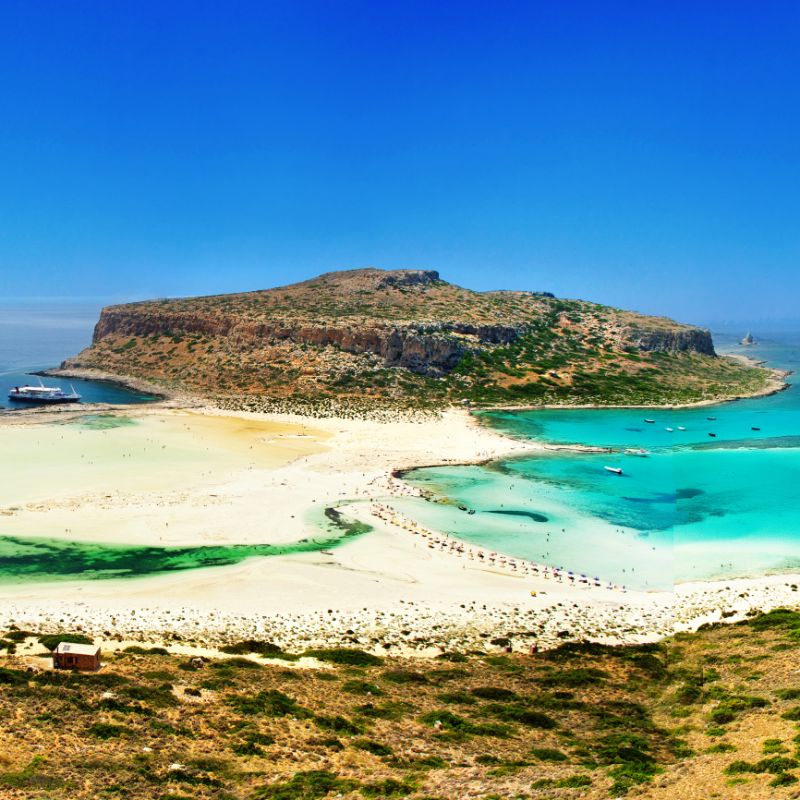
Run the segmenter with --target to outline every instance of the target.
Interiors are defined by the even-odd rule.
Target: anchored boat
[[[71,385],[69,393],[65,392],[59,387],[47,387],[39,380],[39,386],[17,386],[11,389],[8,395],[9,400],[22,403],[49,404],[80,402],[81,397]]]
[[[610,472],[618,475],[622,475],[624,471],[620,468],[608,466],[605,466],[604,469]]]

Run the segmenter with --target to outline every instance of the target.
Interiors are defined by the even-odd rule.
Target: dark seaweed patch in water
[[[614,506],[601,505],[591,508],[592,514],[615,526],[626,527],[642,532],[648,531],[652,532],[670,530],[676,526],[701,523],[708,517],[724,517],[728,512],[724,506],[711,506],[707,498],[690,502],[677,503],[675,494],[668,495],[664,493],[650,498],[628,497],[621,498],[629,502],[627,506],[614,505]]]
[[[665,493],[657,493],[646,497],[624,496],[621,499],[631,503],[648,504],[670,504],[682,500],[688,500],[706,494],[703,490],[689,487],[676,490],[675,492]]]
[[[659,493],[646,497],[624,496],[621,499],[631,503],[646,504],[646,505],[655,504],[670,504],[675,502],[676,498],[676,493]]]
[[[688,500],[705,494],[704,490],[697,488],[688,487],[676,490],[675,494],[676,500]]]
[[[537,512],[533,512],[517,510],[489,510],[488,513],[504,515],[525,517],[539,523],[547,522],[549,517]]]
[[[694,445],[689,449],[700,450],[752,449],[756,450],[775,449],[800,448],[800,435],[787,435],[783,436],[755,439],[741,439],[700,443]]]
[[[371,526],[364,523],[348,520],[334,509],[325,509],[331,533],[323,538],[302,540],[298,542],[276,545],[265,544],[186,547],[149,547],[77,542],[45,538],[0,537],[0,580],[102,579],[146,576],[206,567],[232,565],[255,556],[268,556],[317,551],[336,547],[371,530]]]
[[[545,426],[534,418],[524,413],[510,412],[474,412],[477,418],[483,418],[488,420],[491,428],[499,429],[516,437],[535,438],[543,438],[545,431]]]
[[[519,472],[511,468],[510,463],[498,461],[490,461],[483,465],[483,468],[488,471],[510,476],[517,476]]]

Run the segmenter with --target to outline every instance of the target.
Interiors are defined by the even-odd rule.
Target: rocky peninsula
[[[360,269],[330,273],[290,286],[238,294],[139,302],[103,309],[90,347],[62,364],[64,374],[103,374],[145,383],[166,393],[202,397],[231,410],[314,412],[371,411],[382,408],[440,409],[454,404],[535,406],[556,404],[597,405],[676,404],[762,393],[770,386],[771,373],[716,354],[710,332],[701,328],[584,301],[559,299],[544,290],[475,292],[446,282],[433,270]]]

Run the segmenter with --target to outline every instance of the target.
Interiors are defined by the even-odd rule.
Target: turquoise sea
[[[561,451],[473,466],[419,469],[405,477],[430,492],[441,502],[405,501],[404,510],[412,516],[484,548],[569,569],[638,588],[667,588],[675,582],[800,570],[800,387],[793,382],[788,390],[772,396],[709,407],[680,410],[625,409],[481,413],[482,422],[513,436],[558,444],[582,444],[614,448],[614,453],[584,454]],[[742,352],[789,371],[800,364],[800,335],[764,335],[756,346],[742,349],[723,337],[716,337],[719,351]],[[624,448],[643,448],[651,453],[646,457],[623,455]],[[604,466],[623,468],[622,476],[605,471]]]

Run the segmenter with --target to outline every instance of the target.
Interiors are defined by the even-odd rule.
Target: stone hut
[[[94,645],[60,642],[52,653],[54,669],[70,669],[88,671],[96,671],[100,669],[101,663],[101,655],[99,646]]]

